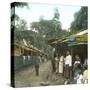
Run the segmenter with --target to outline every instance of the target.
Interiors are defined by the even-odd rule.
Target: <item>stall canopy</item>
[[[50,43],[52,45],[59,44],[57,43],[63,44],[67,44],[69,46],[78,45],[87,44],[88,40],[88,30],[84,30],[80,32],[69,36],[61,39],[59,39]]]
[[[73,35],[69,36],[71,37],[66,38],[66,42],[65,40],[61,42],[65,42],[68,43],[68,46],[78,45],[82,45],[87,44],[88,40],[88,30],[83,30],[85,31],[82,31]]]

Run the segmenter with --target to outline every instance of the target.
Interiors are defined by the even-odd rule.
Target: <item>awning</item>
[[[67,46],[78,45],[87,44],[88,40],[88,30],[85,30],[80,32],[69,36],[61,39],[59,39],[51,43],[51,45],[59,43],[64,44],[62,43],[67,43],[69,45]]]
[[[72,43],[68,43],[68,46],[72,46],[83,45],[87,45],[87,42],[80,42],[78,43],[74,42]]]
[[[88,30],[83,30],[85,31],[82,31],[76,34],[72,35],[68,37],[65,37],[67,38],[63,41],[61,42],[74,42],[72,41],[76,42],[80,42],[84,41],[82,42],[86,41],[84,42],[88,41]]]

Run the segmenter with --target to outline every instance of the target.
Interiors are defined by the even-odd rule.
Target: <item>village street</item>
[[[81,84],[88,83],[88,7],[86,6],[78,6],[73,7],[69,5],[64,5],[66,6],[61,5],[51,4],[37,4],[14,2],[16,3],[12,3],[11,8],[12,15],[11,16],[11,37],[12,35],[11,44],[11,86],[16,87],[25,87],[46,86],[63,85],[72,84]],[[15,13],[13,13],[13,9],[15,6]],[[25,8],[23,7],[28,7],[27,6],[31,8]],[[12,22],[16,22],[15,24]]]
[[[39,76],[36,76],[35,74],[35,70],[34,66],[30,67],[26,67],[19,70],[15,72],[15,87],[28,87],[32,86],[30,87],[35,86],[39,86],[54,85],[60,85],[64,84],[64,80],[62,76],[58,75],[57,75],[54,73],[52,73],[51,62],[52,61],[48,61],[40,64],[40,67],[39,71],[40,69]]]

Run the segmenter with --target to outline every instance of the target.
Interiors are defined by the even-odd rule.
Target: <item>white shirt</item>
[[[62,55],[60,58],[60,62],[63,62],[64,58]]]
[[[83,73],[83,80],[87,80],[88,78],[88,70],[85,70]]]
[[[66,56],[65,61],[65,65],[69,64],[69,66],[72,66],[72,59],[71,55],[67,55],[69,56]]]
[[[58,61],[58,59],[59,58],[55,57],[55,61]]]
[[[83,76],[81,75],[79,75],[79,78],[77,80],[77,84],[82,84],[82,82]]]
[[[80,64],[80,61],[75,61],[74,66],[76,64]]]

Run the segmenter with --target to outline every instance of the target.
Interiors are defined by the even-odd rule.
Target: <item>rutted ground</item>
[[[27,67],[22,69],[15,72],[15,87],[24,87],[37,86],[41,86],[45,84],[48,85],[60,85],[64,84],[64,80],[62,76],[58,75],[57,75],[54,73],[52,73],[51,64],[51,63],[52,62],[49,61],[45,62],[41,64],[40,63],[40,67],[39,71],[40,69],[39,76],[36,76],[35,73],[35,68],[33,67]]]

